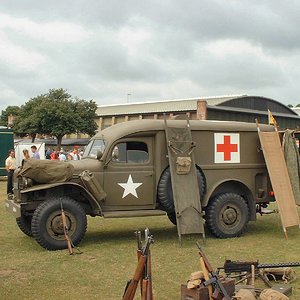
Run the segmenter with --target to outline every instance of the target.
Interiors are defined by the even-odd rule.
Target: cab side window
[[[147,144],[143,142],[135,142],[129,141],[131,142],[125,142],[117,144],[114,148],[112,154],[112,161],[116,162],[129,163],[137,163],[141,164],[145,163],[149,161],[149,156]]]

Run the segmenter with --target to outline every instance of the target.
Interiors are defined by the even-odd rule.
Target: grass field
[[[82,254],[70,256],[66,250],[50,252],[40,247],[35,240],[24,235],[18,228],[13,217],[5,211],[4,205],[6,182],[0,182],[0,201],[2,205],[0,212],[0,294],[2,299],[121,299],[127,280],[132,277],[136,264],[136,244],[134,232],[137,228],[143,230],[147,225],[154,236],[155,242],[151,247],[154,299],[180,299],[180,284],[185,283],[191,272],[199,270],[199,258],[196,243],[198,236],[185,236],[181,247],[178,242],[176,227],[171,224],[166,217],[157,217],[122,219],[114,219],[88,218],[88,229],[85,237],[80,246]],[[278,214],[260,217],[256,222],[250,223],[245,234],[240,238],[220,240],[208,235],[205,242],[204,250],[214,268],[222,266],[225,259],[240,260],[258,260],[262,263],[270,263],[294,261],[299,261],[300,232],[298,228],[288,228],[288,240],[285,240]],[[300,278],[292,283],[293,295],[290,299],[300,299]],[[300,268],[294,268],[299,278]]]

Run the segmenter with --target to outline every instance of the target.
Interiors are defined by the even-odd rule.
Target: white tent
[[[15,145],[15,154],[17,163],[17,167],[20,166],[22,161],[24,157],[23,154],[23,150],[26,149],[30,152],[29,153],[30,157],[32,157],[31,146],[34,145],[37,147],[37,151],[39,152],[40,156],[41,159],[45,159],[45,143],[33,143],[21,142],[16,144]]]

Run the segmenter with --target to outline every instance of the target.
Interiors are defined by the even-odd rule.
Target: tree
[[[0,118],[0,126],[7,126],[8,124],[8,116],[13,115],[11,116],[17,117],[19,115],[20,111],[20,107],[18,106],[9,106],[4,110],[2,110]]]
[[[64,89],[50,89],[48,93],[36,97],[31,99],[21,107],[21,111],[20,118],[17,119],[16,129],[18,133],[29,134],[33,137],[37,134],[45,134],[57,137],[57,148],[60,149],[63,136],[67,134],[78,133],[86,133],[90,135],[94,135],[97,125],[95,121],[97,105],[94,101],[88,101],[76,98],[74,100],[71,95]]]
[[[39,108],[45,100],[46,99],[46,95],[40,95],[31,99],[23,105],[21,107],[19,115],[15,121],[14,130],[16,134],[22,137],[28,135],[31,137],[33,143],[37,134],[42,133],[41,122],[41,120],[38,112]]]
[[[293,108],[293,105],[291,104],[286,105],[290,108]]]

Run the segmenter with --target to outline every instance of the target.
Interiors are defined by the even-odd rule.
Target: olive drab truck
[[[21,231],[29,236],[33,236],[42,247],[51,250],[67,248],[61,220],[61,204],[63,206],[67,221],[69,235],[74,245],[78,245],[85,235],[87,227],[87,215],[107,218],[140,217],[166,215],[175,225],[178,221],[172,186],[172,173],[169,156],[171,144],[166,137],[166,125],[164,120],[137,120],[117,124],[102,130],[91,139],[85,150],[82,160],[58,163],[58,167],[50,166],[40,170],[33,160],[28,161],[27,171],[17,172],[14,183],[14,199],[6,199],[6,209],[13,214]],[[255,124],[239,122],[190,120],[189,125],[192,140],[187,149],[188,153],[192,153],[192,163],[196,176],[196,183],[192,188],[199,196],[199,204],[206,226],[216,237],[227,238],[240,236],[245,230],[248,222],[256,220],[256,212],[261,207],[266,207],[271,201],[275,201]],[[187,120],[168,120],[167,125],[183,129],[187,124]],[[274,131],[274,126],[260,125],[262,131]],[[68,169],[67,176],[60,176],[64,168]],[[44,175],[52,168],[56,169],[52,174]],[[35,178],[38,172],[41,178]],[[176,143],[172,146],[176,151]],[[181,183],[177,181],[179,188]]]

